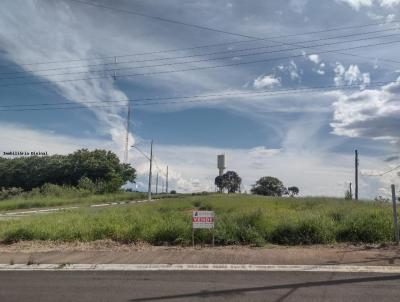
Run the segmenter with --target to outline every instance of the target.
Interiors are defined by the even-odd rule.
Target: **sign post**
[[[393,209],[393,221],[394,225],[395,237],[396,244],[399,244],[399,230],[397,212],[397,202],[396,200],[395,187],[393,183],[391,186],[392,197]]]
[[[214,225],[215,215],[214,211],[197,211],[197,210],[192,212],[192,242],[193,248],[195,245],[194,235],[195,229],[208,229],[212,231],[212,246],[214,246]]]

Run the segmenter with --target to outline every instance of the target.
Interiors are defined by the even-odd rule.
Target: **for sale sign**
[[[214,220],[215,214],[214,216],[214,211],[193,211],[192,216],[192,223],[193,229],[213,229],[214,227]]]

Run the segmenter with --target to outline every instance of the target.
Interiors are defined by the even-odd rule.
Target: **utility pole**
[[[169,170],[168,172],[168,167],[167,165],[166,179],[166,192],[168,195],[168,174]]]
[[[355,153],[355,200],[358,200],[358,168],[359,164],[358,155],[358,151],[356,148]]]
[[[393,209],[393,219],[395,234],[395,238],[396,244],[399,244],[399,239],[400,241],[399,234],[399,230],[397,214],[397,203],[395,191],[395,186],[393,183],[391,186],[392,197]]]
[[[158,173],[157,171],[156,184],[156,196],[158,193]]]
[[[150,158],[150,163],[149,176],[148,193],[148,201],[151,201],[151,195],[152,179],[152,168],[153,152],[153,140],[151,140]]]

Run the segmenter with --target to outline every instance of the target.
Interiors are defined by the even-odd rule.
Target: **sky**
[[[376,176],[400,164],[399,150],[400,130],[400,61],[398,57],[400,38],[400,0],[288,0],[282,1],[180,0],[83,0],[2,0],[0,6],[0,153],[13,150],[30,151],[46,151],[50,154],[65,154],[81,148],[112,150],[123,160],[128,100],[132,100],[129,143],[148,153],[150,140],[154,140],[155,174],[159,173],[160,190],[165,180],[166,166],[169,165],[169,188],[182,192],[215,191],[214,179],[217,175],[217,154],[226,154],[228,170],[234,170],[243,178],[242,191],[250,191],[252,185],[262,176],[276,176],[287,186],[299,186],[301,195],[343,196],[350,182],[354,182],[354,150],[358,148],[360,156],[360,197],[368,199],[389,195],[390,183],[398,183],[400,179],[395,170],[382,176]],[[129,162],[138,170],[137,190],[147,190],[148,161],[134,148],[129,149]]]

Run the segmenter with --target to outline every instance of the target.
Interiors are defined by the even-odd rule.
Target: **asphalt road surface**
[[[74,302],[83,301],[87,302],[116,301],[136,302],[143,301],[270,301],[280,302],[285,301],[361,301],[366,302],[400,301],[400,275],[396,274],[327,273],[307,272],[182,272],[150,272],[116,271],[112,272],[96,271],[89,272],[63,271],[41,271],[33,272],[1,271],[0,276],[0,301],[5,302],[13,301]]]
[[[400,301],[400,275],[382,274],[294,272],[157,272],[68,272],[47,271],[31,272],[2,271],[0,275],[0,301],[4,302],[15,301],[42,301],[57,302],[123,301],[131,302],[140,301],[293,301],[299,302],[306,301],[361,301],[365,302],[374,301]]]

